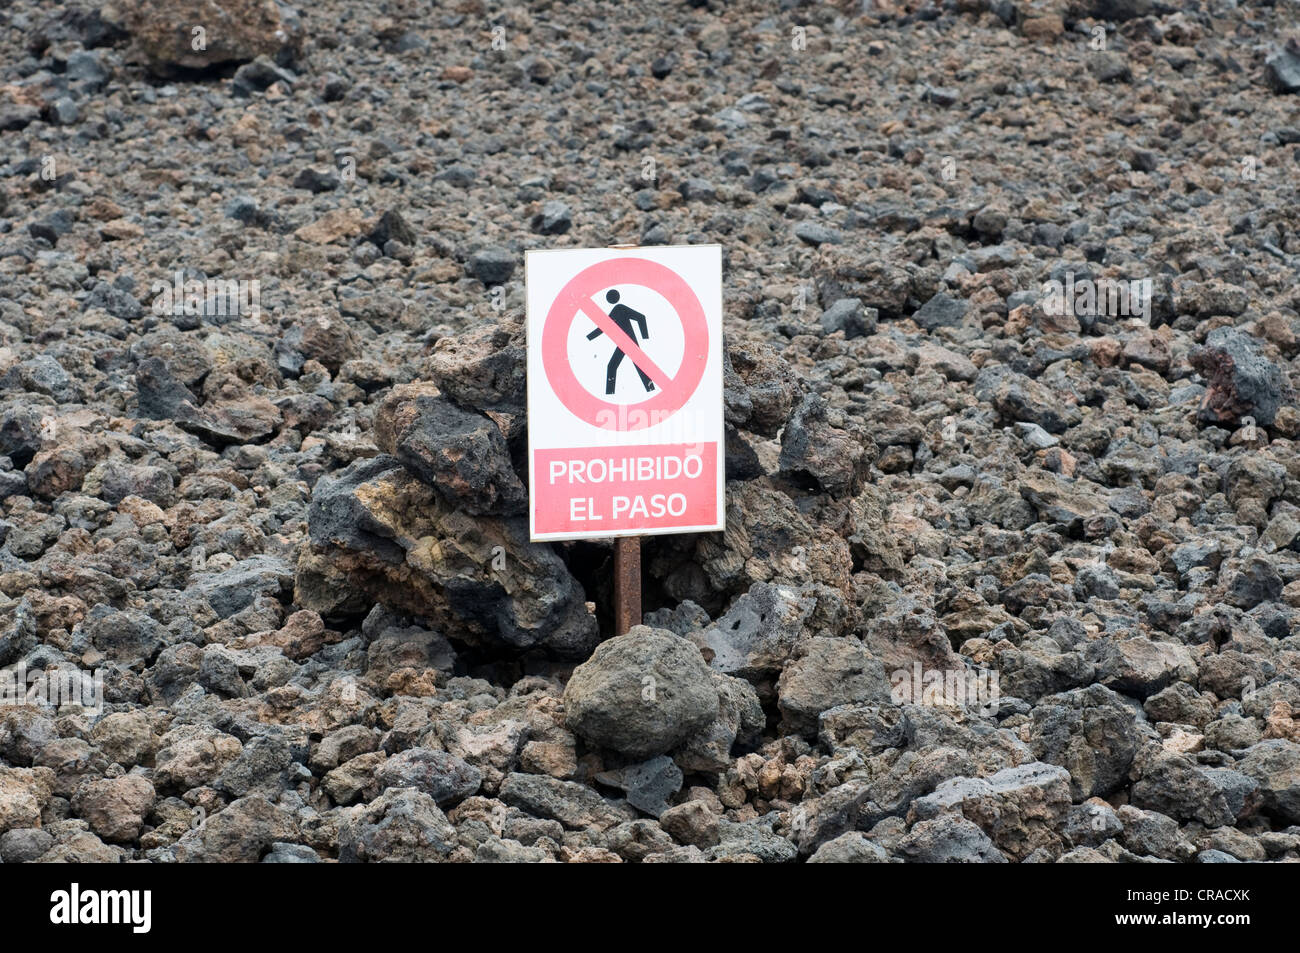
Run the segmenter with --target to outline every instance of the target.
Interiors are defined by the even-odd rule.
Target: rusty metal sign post
[[[614,633],[621,636],[642,619],[641,539],[645,535],[725,530],[722,382],[722,294],[720,245],[533,250],[525,254],[530,515],[530,538],[535,541],[614,538]]]
[[[622,636],[632,627],[641,623],[642,615],[641,562],[641,537],[619,537],[615,541],[614,570],[615,596],[615,633]]]

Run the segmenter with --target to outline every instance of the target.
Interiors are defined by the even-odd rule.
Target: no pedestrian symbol
[[[721,317],[721,249],[717,245],[614,249],[579,249],[526,253],[531,523],[533,539],[563,539],[723,529],[723,451]]]

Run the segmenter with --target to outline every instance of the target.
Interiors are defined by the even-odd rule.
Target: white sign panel
[[[723,530],[725,521],[724,474],[721,247],[707,245],[531,251],[526,253],[530,499],[530,527],[534,541]]]

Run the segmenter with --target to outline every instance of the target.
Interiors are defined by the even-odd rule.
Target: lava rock
[[[178,69],[201,69],[225,63],[249,61],[259,56],[274,56],[285,50],[291,50],[297,39],[296,21],[288,17],[278,5],[268,0],[161,0],[147,7],[132,4],[112,5],[101,12],[108,24],[126,32],[142,52],[151,69],[160,75],[171,75]],[[202,26],[202,33],[195,33],[189,24]]]
[[[829,410],[825,400],[818,394],[808,394],[795,410],[782,435],[779,465],[782,474],[799,481],[809,481],[822,491],[838,496],[856,493],[861,487],[869,466],[868,448],[870,444],[863,433]]]
[[[480,249],[472,255],[469,262],[469,273],[485,285],[499,285],[505,283],[513,275],[516,264],[516,256],[507,249],[496,247]]]
[[[513,469],[505,439],[499,427],[487,417],[458,408],[432,385],[415,384],[396,387],[378,408],[375,423],[375,440],[382,451],[390,453],[437,490],[448,502],[471,513],[514,515],[527,511],[527,491]]]
[[[889,684],[882,664],[856,639],[837,639],[817,637],[806,641],[801,655],[786,664],[777,684],[778,704],[785,723],[790,730],[811,738],[816,736],[819,718],[823,712],[841,705],[862,703],[881,704],[890,698]]]
[[[1237,425],[1243,417],[1252,417],[1259,426],[1272,426],[1287,391],[1280,369],[1263,355],[1257,341],[1236,328],[1222,327],[1209,332],[1204,346],[1193,349],[1188,355],[1188,361],[1207,381],[1207,388],[1198,416],[1203,423]]]
[[[1300,41],[1292,38],[1279,50],[1266,59],[1264,73],[1267,84],[1277,93],[1300,93]]]
[[[386,761],[375,776],[384,788],[413,788],[427,794],[440,806],[462,800],[478,790],[482,782],[482,774],[462,759],[446,752],[417,747],[399,753]]]
[[[821,328],[828,334],[842,330],[847,340],[874,333],[877,325],[878,312],[874,309],[866,309],[859,298],[842,298],[834,302],[831,307],[825,310],[820,317]]]
[[[566,234],[572,226],[572,212],[568,205],[561,201],[553,200],[545,203],[540,210],[531,220],[531,227],[534,232],[546,235]]]
[[[713,720],[718,710],[718,695],[700,651],[690,642],[671,633],[636,625],[625,635],[602,642],[590,659],[576,668],[564,692],[566,726],[576,734],[595,745],[612,749],[629,757],[646,758],[670,751]]]

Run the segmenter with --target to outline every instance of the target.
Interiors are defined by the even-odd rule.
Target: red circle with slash
[[[695,392],[704,375],[708,358],[708,331],[704,310],[695,293],[681,276],[664,265],[642,258],[616,258],[592,265],[575,275],[560,291],[547,314],[542,331],[541,349],[544,370],[555,395],[575,416],[598,428],[624,431],[637,430],[658,424],[680,410]],[[609,318],[593,296],[603,289],[636,284],[654,290],[669,302],[683,324],[684,348],[681,364],[675,376],[668,376],[642,349]],[[568,360],[568,334],[579,314],[586,314],[655,384],[658,392],[647,400],[630,405],[606,401],[588,391],[578,380]]]

